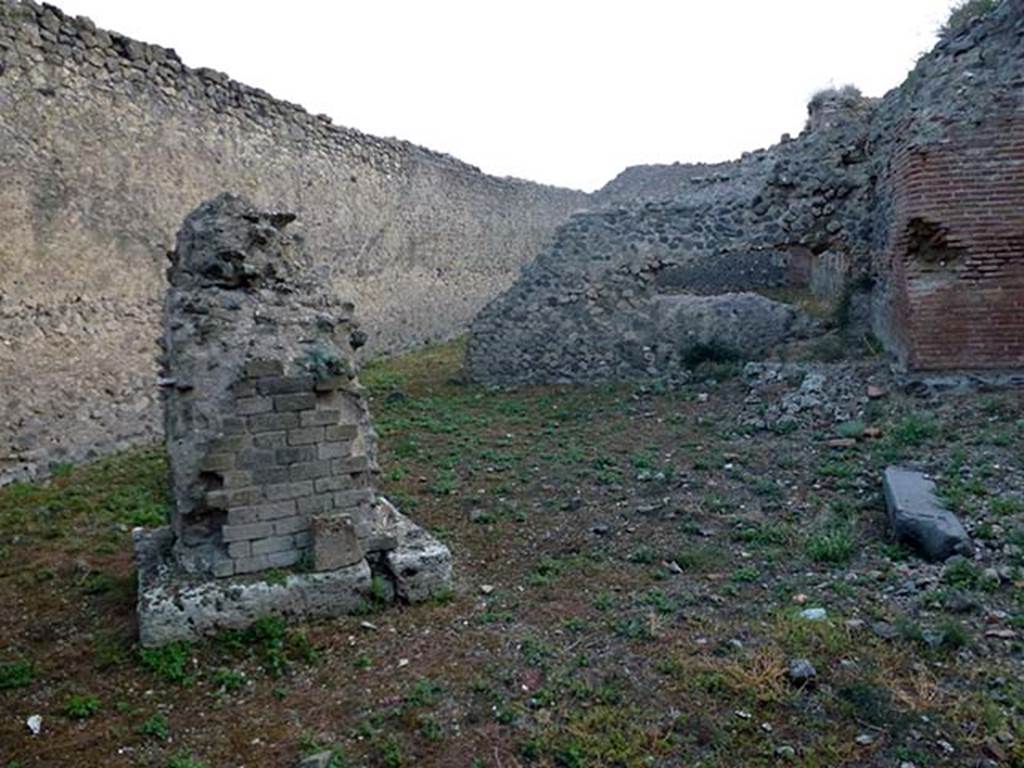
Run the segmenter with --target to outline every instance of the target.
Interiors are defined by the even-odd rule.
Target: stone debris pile
[[[748,391],[739,419],[743,427],[756,430],[784,431],[795,428],[817,428],[829,430],[837,425],[864,418],[871,402],[882,397],[894,385],[891,373],[880,364],[871,362],[856,364],[750,362],[744,365],[742,372]]]

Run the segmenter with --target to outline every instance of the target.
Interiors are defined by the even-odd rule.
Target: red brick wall
[[[925,149],[904,149],[898,153],[891,168],[892,220],[882,270],[888,273],[890,292],[887,323],[893,342],[910,370],[1024,368],[1024,116],[990,121],[983,126],[951,131],[948,142]]]

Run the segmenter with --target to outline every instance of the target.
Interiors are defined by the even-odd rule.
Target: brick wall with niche
[[[887,339],[909,370],[1024,369],[1024,115],[1006,115],[977,126],[951,128],[945,142],[924,148],[903,147],[894,154],[889,180],[892,198],[888,245],[877,267],[887,284],[887,299],[879,320]]]

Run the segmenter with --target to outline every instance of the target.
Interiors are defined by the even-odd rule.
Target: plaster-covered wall
[[[348,129],[209,70],[186,68],[173,51],[140,43],[32,2],[0,1],[0,305],[0,481],[35,471],[52,461],[73,460],[156,433],[155,345],[167,252],[179,221],[201,201],[225,190],[249,196],[260,207],[298,212],[312,252],[329,264],[329,281],[336,294],[356,301],[372,354],[459,334],[480,307],[512,282],[521,265],[538,252],[556,226],[587,202],[584,193],[491,176],[453,158],[400,141],[381,139]]]

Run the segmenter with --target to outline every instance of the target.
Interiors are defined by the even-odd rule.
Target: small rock
[[[811,621],[821,621],[827,619],[827,611],[823,608],[809,608],[801,611],[800,616],[805,619]]]
[[[869,399],[875,400],[883,398],[886,394],[885,390],[875,385],[869,385],[867,388],[867,395]]]
[[[857,736],[855,740],[858,745],[865,746],[872,744],[875,740],[875,736],[871,734],[863,733]]]
[[[675,560],[665,561],[664,560],[663,565],[669,572],[677,575],[683,573],[683,570]]]
[[[950,612],[962,614],[971,613],[977,611],[981,606],[977,599],[965,592],[957,591],[948,595],[944,601],[944,607]]]
[[[807,658],[794,659],[790,661],[788,669],[788,677],[793,684],[800,685],[806,685],[813,684],[817,677],[817,672],[814,666]]]
[[[643,516],[653,515],[664,508],[665,504],[661,502],[655,502],[650,504],[641,505],[636,508],[636,513]]]
[[[941,647],[946,637],[944,632],[936,630],[923,630],[921,634],[922,639],[927,646],[933,649]]]
[[[367,621],[360,622],[360,627],[366,630],[371,631],[375,631],[379,628],[372,623]]]
[[[897,594],[903,596],[915,594],[918,590],[918,586],[914,580],[905,580],[900,586],[897,591]]]
[[[898,635],[898,631],[892,624],[882,621],[872,623],[871,628],[875,635],[883,639],[893,639]]]
[[[42,724],[42,717],[38,713],[27,718],[26,724],[33,736],[40,735]]]
[[[485,595],[490,595],[495,591],[495,587],[490,584],[484,584],[480,586],[480,592]]]
[[[854,438],[834,438],[826,441],[827,446],[834,449],[845,449],[855,447],[858,441]]]
[[[812,393],[821,392],[824,388],[826,379],[824,375],[817,373],[808,373],[801,382],[800,391],[804,393]]]
[[[798,605],[802,605],[806,603],[808,598],[806,594],[798,593],[792,597],[792,602]]]
[[[985,636],[990,638],[1010,640],[1017,638],[1017,634],[1014,630],[1006,628],[1000,629],[990,629],[985,631]]]
[[[304,758],[298,763],[297,768],[328,768],[332,760],[333,756],[331,751],[325,751],[310,755]]]
[[[775,757],[788,761],[796,760],[796,750],[791,746],[787,745],[783,745],[775,748]]]
[[[562,503],[561,509],[567,511],[575,511],[580,509],[583,505],[583,499],[579,496],[574,496]]]

